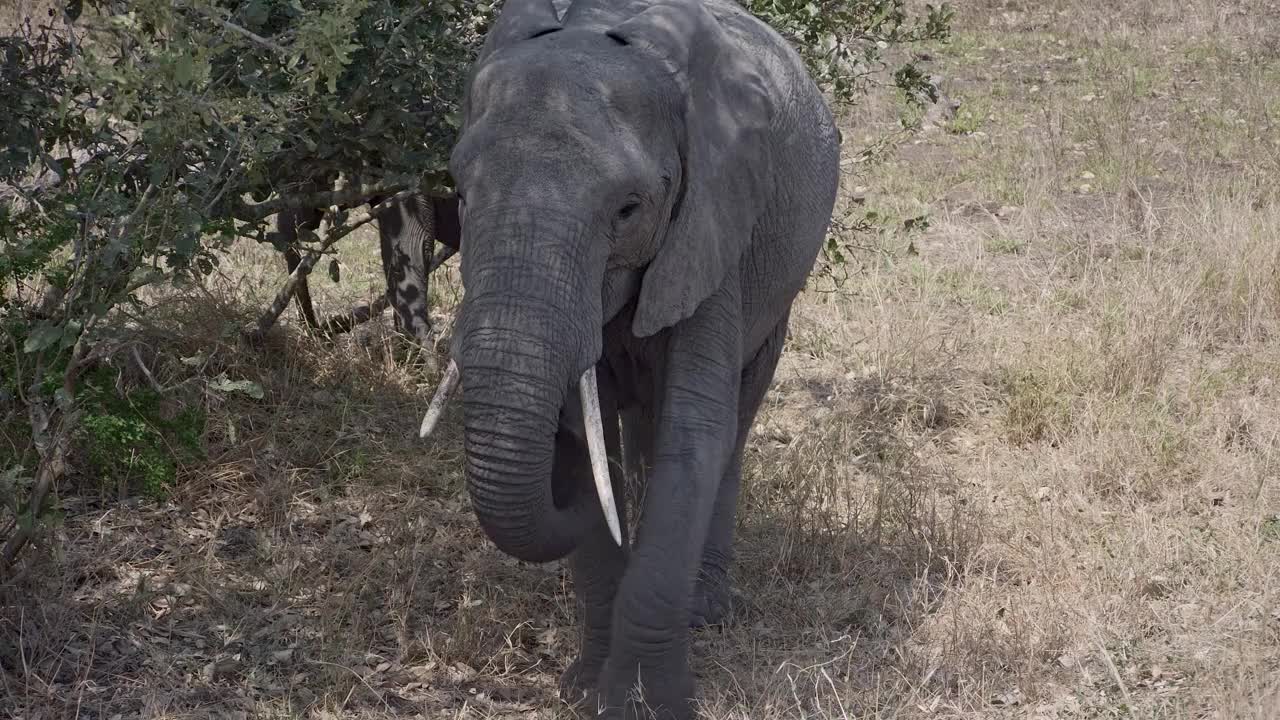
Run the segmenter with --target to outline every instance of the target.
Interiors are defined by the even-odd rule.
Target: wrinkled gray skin
[[[394,201],[379,213],[377,222],[388,303],[392,306],[396,329],[424,346],[430,341],[432,330],[428,305],[429,277],[428,270],[436,240],[455,249],[459,248],[460,234],[457,199],[415,193]],[[294,246],[300,228],[318,229],[321,218],[320,210],[286,210],[277,215],[275,232],[281,235],[288,248],[285,253],[287,269],[291,274],[302,258]],[[308,285],[305,278],[298,284],[296,295],[304,320],[312,327],[319,327],[310,298]],[[383,197],[372,197],[368,203],[375,205],[382,201]]]
[[[718,621],[728,604],[726,584],[744,442],[776,367],[794,298],[806,282],[830,219],[837,187],[839,142],[831,114],[800,60],[782,38],[729,0],[575,0],[559,20],[550,0],[507,0],[476,61],[464,100],[464,124],[449,165],[461,197],[463,302],[458,315],[452,352],[462,375],[466,481],[479,524],[501,551],[530,562],[569,557],[583,623],[580,655],[562,678],[562,695],[608,717],[638,717],[645,706],[664,717],[689,718],[695,685],[688,666],[688,626]],[[594,494],[577,388],[578,378],[592,365],[597,369],[608,451],[616,459],[622,450],[615,418],[622,417],[628,461],[640,464],[647,482],[634,542],[614,545]],[[624,500],[622,472],[613,466],[614,497]],[[644,702],[628,699],[639,682]]]

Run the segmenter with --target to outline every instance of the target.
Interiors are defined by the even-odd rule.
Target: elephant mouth
[[[578,387],[593,478],[598,498],[612,537],[618,545],[622,544],[619,518],[610,478],[595,366],[591,365],[580,377]],[[441,382],[431,400],[420,427],[419,438],[426,438],[433,433],[443,413],[444,408],[460,382],[461,374],[455,360],[450,359]]]

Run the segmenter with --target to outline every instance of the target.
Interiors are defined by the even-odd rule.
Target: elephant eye
[[[618,213],[618,218],[622,220],[626,220],[638,210],[640,206],[640,202],[637,200],[633,200],[628,202],[622,207]]]

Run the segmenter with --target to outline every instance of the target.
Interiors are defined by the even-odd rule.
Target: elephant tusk
[[[460,374],[455,361],[451,359],[447,367],[443,378],[430,403],[421,425],[419,436],[425,438],[432,433],[443,413],[444,407],[453,391],[456,387],[460,378]]]
[[[622,545],[620,527],[615,500],[612,489],[597,385],[595,368],[593,365],[584,372],[579,382],[585,428],[593,475],[601,506],[615,544]]]

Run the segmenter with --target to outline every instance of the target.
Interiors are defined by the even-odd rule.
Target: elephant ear
[[[658,251],[645,272],[631,331],[638,337],[648,336],[691,316],[700,304],[720,288],[729,272],[735,272],[748,245],[758,215],[770,193],[772,157],[765,138],[774,115],[771,99],[752,50],[738,46],[720,22],[697,0],[671,0],[655,5],[609,30],[609,37],[654,55],[671,74],[683,96],[682,178],[669,225]]]
[[[557,30],[562,27],[554,0],[506,0],[493,25],[486,35],[485,40],[477,57],[476,65],[498,49]]]

